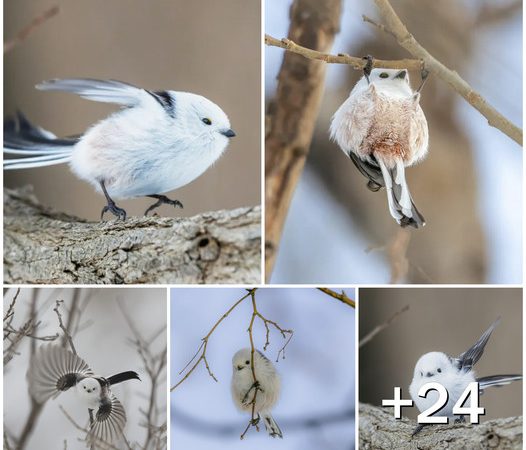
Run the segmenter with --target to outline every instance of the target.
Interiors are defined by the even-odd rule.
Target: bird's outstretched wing
[[[480,337],[475,344],[466,351],[459,356],[455,361],[459,370],[470,370],[478,361],[482,355],[484,351],[486,345],[490,338],[492,333],[500,321],[500,317],[493,322],[490,326]]]
[[[122,435],[124,427],[126,423],[126,414],[122,405],[116,397],[110,393],[108,397],[102,402],[96,414],[93,422],[91,426],[87,437],[89,443],[95,444],[100,443],[111,443],[117,439]]]
[[[73,387],[79,380],[87,376],[93,375],[92,371],[84,360],[70,351],[64,348],[54,344],[40,346],[31,359],[29,368],[27,375],[29,392],[32,398],[39,403],[43,403],[50,398],[55,397],[61,392]]]
[[[144,89],[122,82],[114,80],[103,80],[83,78],[77,78],[73,79],[53,79],[36,85],[37,89],[45,91],[59,91],[73,93],[89,100],[110,103],[114,103],[129,106],[135,106],[153,101],[159,102],[154,94]]]
[[[523,379],[522,375],[514,374],[516,375],[497,375],[482,377],[476,380],[479,384],[479,390],[482,391],[489,387],[500,387],[509,384],[514,381],[519,381]]]

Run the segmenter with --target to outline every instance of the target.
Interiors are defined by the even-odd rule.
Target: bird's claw
[[[149,212],[159,207],[164,204],[170,205],[174,207],[178,207],[182,209],[183,208],[183,204],[178,200],[173,200],[163,195],[150,195],[147,197],[156,198],[157,200],[157,202],[156,202],[146,209],[144,215],[147,216]]]
[[[126,220],[127,215],[126,211],[122,208],[118,207],[114,202],[109,202],[102,210],[101,215],[101,219],[102,221],[104,215],[106,212],[110,212],[118,218],[116,219],[120,219],[124,221]]]
[[[368,83],[369,85],[370,83],[369,76],[370,76],[373,66],[373,62],[374,58],[370,55],[366,55],[362,59],[367,61],[363,69],[364,76],[365,76]]]

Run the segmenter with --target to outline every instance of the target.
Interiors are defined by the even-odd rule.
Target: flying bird
[[[116,384],[133,379],[141,380],[135,371],[126,371],[106,378],[95,374],[84,360],[77,355],[62,347],[54,344],[49,344],[40,347],[31,359],[30,366],[27,373],[29,392],[31,396],[37,403],[42,404],[52,398],[56,398],[60,393],[73,388],[82,402],[87,406],[90,418],[90,423],[87,441],[94,444],[102,442],[108,444],[121,437],[126,423],[126,415],[124,407],[111,391],[111,387]]]
[[[350,158],[362,175],[368,179],[367,187],[374,192],[386,188],[388,205],[391,216],[403,227],[410,226],[417,228],[425,226],[425,219],[415,206],[405,178],[405,168],[422,160],[428,152],[428,124],[419,103],[421,90],[428,72],[422,71],[422,84],[416,92],[411,87],[407,70],[372,68],[372,58],[368,57],[363,77],[356,83],[349,96],[334,114],[330,127],[330,136]]]
[[[95,101],[120,104],[122,109],[93,125],[83,135],[67,138],[58,138],[52,133],[32,124],[21,113],[4,121],[4,153],[21,156],[13,159],[4,159],[4,170],[24,169],[68,163],[74,174],[89,183],[106,198],[107,205],[102,209],[101,220],[106,211],[125,221],[127,211],[117,206],[114,199],[124,199],[144,196],[153,198],[157,201],[146,210],[145,215],[163,204],[182,208],[182,202],[167,198],[164,193],[188,184],[208,169],[221,155],[228,145],[229,139],[235,136],[227,116],[219,106],[202,96],[187,92],[167,91],[149,91],[117,80],[75,79],[55,79],[41,83],[35,88],[45,91],[62,91],[77,94],[83,98]]]
[[[455,422],[464,422],[464,416],[454,417],[453,408],[462,394],[471,382],[478,382],[480,393],[490,387],[498,387],[509,384],[514,381],[522,380],[522,375],[496,375],[477,378],[473,366],[479,361],[490,338],[501,318],[497,318],[481,336],[474,345],[457,357],[453,357],[441,352],[429,352],[420,357],[416,364],[412,381],[409,390],[414,403],[421,412],[429,408],[436,403],[439,394],[435,391],[429,392],[426,398],[419,397],[418,393],[422,385],[432,382],[437,382],[447,389],[449,395],[447,403],[437,414],[455,419]],[[412,435],[417,434],[425,425],[419,424]]]
[[[283,437],[282,433],[278,425],[272,416],[271,411],[279,398],[281,383],[280,378],[273,364],[263,353],[258,350],[254,351],[254,367],[256,378],[256,383],[254,380],[251,363],[251,348],[245,348],[240,350],[234,355],[232,360],[233,372],[231,384],[231,391],[233,400],[236,406],[240,411],[252,413],[253,406],[258,419],[263,419],[264,426],[271,437]]]

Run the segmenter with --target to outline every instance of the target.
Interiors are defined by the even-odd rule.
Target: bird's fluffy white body
[[[257,381],[259,382],[259,387],[256,398],[254,412],[262,418],[266,428],[270,435],[274,437],[282,437],[281,431],[271,415],[272,410],[279,398],[281,385],[280,377],[271,361],[266,358],[262,353],[256,351],[254,354],[254,367]],[[231,391],[233,400],[237,408],[241,411],[252,413],[252,408],[255,388],[253,375],[250,364],[251,358],[251,349],[247,348],[238,351],[234,356],[232,361],[233,367],[233,374],[231,384]]]
[[[115,113],[91,127],[72,149],[70,166],[75,174],[91,184],[100,192],[99,180],[105,180],[106,187],[110,196],[118,199],[136,197],[168,192],[188,184],[206,171],[221,155],[228,145],[228,138],[217,131],[213,126],[216,122],[221,129],[230,129],[227,117],[217,106],[205,98],[194,94],[170,91],[174,98],[174,115],[178,120],[171,119],[154,99],[145,97],[143,101],[152,104],[147,106],[148,115],[143,108],[128,108]],[[212,126],[204,126],[201,122],[202,117],[211,118]]]
[[[450,358],[445,354],[441,352],[430,352],[422,356],[418,361],[415,367],[413,379],[409,387],[410,394],[416,406],[421,412],[433,406],[438,400],[439,395],[437,391],[428,391],[426,398],[419,397],[418,393],[420,389],[425,383],[436,382],[445,387],[449,395],[448,401],[438,414],[452,418],[454,417],[453,408],[469,384],[476,381],[476,377],[473,370],[465,371],[459,371],[452,363]]]
[[[370,178],[376,190],[382,187],[386,187],[389,210],[392,216],[400,225],[422,226],[425,222],[414,205],[405,178],[405,167],[410,166],[424,158],[428,151],[428,126],[423,112],[419,104],[420,94],[412,90],[407,72],[390,69],[372,69],[369,80],[364,76],[358,81],[345,101],[334,114],[330,127],[330,136],[353,161],[364,175]]]

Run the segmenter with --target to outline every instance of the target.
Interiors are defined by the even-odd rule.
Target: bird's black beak
[[[236,136],[236,134],[232,129],[228,129],[226,130],[221,130],[223,131],[219,132],[228,138],[231,138]]]
[[[405,70],[401,70],[395,77],[395,78],[404,79],[406,77],[407,73],[407,71]]]

